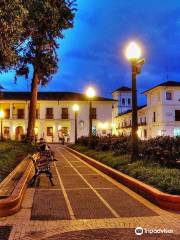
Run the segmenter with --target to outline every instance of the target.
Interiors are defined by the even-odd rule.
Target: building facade
[[[138,130],[137,135],[142,139],[147,139],[159,136],[167,135],[168,136],[180,136],[180,82],[171,81],[167,81],[152,88],[144,92],[147,98],[147,105],[142,106],[138,108]],[[118,102],[114,104],[113,115],[113,134],[118,135],[131,135],[131,123],[132,119],[131,104],[131,89],[123,87],[118,89],[112,93],[114,99],[118,100]]]
[[[84,136],[88,136],[89,132],[89,102],[87,98],[84,94],[67,92],[39,92],[36,113],[35,133],[37,139],[44,138],[48,142],[59,142],[60,138],[64,137],[66,141],[74,142],[75,134],[75,115],[73,111],[73,104],[79,104],[79,111],[77,117],[77,131],[78,137]],[[28,124],[29,105],[30,93],[28,92],[1,92],[0,101],[0,109],[5,113],[2,122],[2,129],[3,137],[7,139],[17,140],[21,140],[26,133]],[[114,101],[111,99],[100,97],[95,97],[92,104],[93,133],[97,135],[106,135],[111,133],[112,129],[112,106]]]

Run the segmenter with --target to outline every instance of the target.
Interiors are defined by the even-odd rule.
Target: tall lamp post
[[[126,50],[126,56],[128,60],[129,60],[131,64],[132,74],[132,129],[131,140],[132,146],[131,161],[133,161],[137,159],[138,155],[138,137],[137,133],[138,129],[138,125],[137,106],[137,94],[136,79],[136,75],[139,74],[140,74],[142,65],[145,63],[144,59],[141,59],[141,50],[139,46],[134,42],[131,42],[128,46]]]
[[[5,115],[3,110],[0,110],[0,116],[1,130],[1,141],[3,141],[3,121],[4,115]]]
[[[78,104],[74,104],[73,106],[73,110],[75,114],[75,145],[77,142],[77,116],[79,109],[79,105]]]
[[[95,92],[94,88],[90,87],[89,87],[86,92],[86,94],[89,99],[89,145],[91,144],[92,138],[92,102],[94,95],[95,97]]]

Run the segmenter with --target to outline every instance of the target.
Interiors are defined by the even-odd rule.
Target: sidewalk
[[[9,240],[29,239],[47,239],[51,240],[66,239],[128,239],[140,239],[134,232],[134,228],[139,227],[151,229],[162,229],[173,230],[174,234],[144,234],[142,239],[179,239],[180,229],[180,215],[170,212],[161,209],[119,183],[115,181],[87,164],[75,156],[59,145],[51,145],[55,152],[57,161],[52,166],[53,180],[56,185],[52,187],[45,176],[41,176],[40,181],[34,188],[28,188],[24,199],[22,208],[20,212],[12,216],[0,219],[0,226],[13,226]]]

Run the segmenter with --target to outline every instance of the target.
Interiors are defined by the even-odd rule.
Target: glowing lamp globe
[[[128,60],[136,60],[140,58],[142,54],[141,49],[135,42],[132,42],[127,46],[125,54]]]
[[[89,87],[86,92],[86,94],[89,98],[93,98],[95,95],[95,90],[91,87]]]
[[[77,112],[78,110],[79,112],[79,105],[78,104],[74,104],[73,107],[73,111]]]

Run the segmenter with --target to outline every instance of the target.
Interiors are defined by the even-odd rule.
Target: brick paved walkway
[[[52,187],[45,176],[41,176],[35,187],[28,189],[25,195],[22,208],[20,212],[10,217],[0,219],[0,226],[13,226],[9,240],[14,240],[47,239],[51,240],[66,239],[77,239],[81,240],[92,239],[138,239],[133,230],[138,226],[148,229],[164,229],[173,230],[174,234],[152,234],[144,234],[142,239],[179,239],[180,229],[180,215],[176,213],[165,211],[156,206],[130,190],[87,164],[75,156],[59,145],[51,145],[55,152],[57,161],[52,164],[53,179],[56,186]]]

